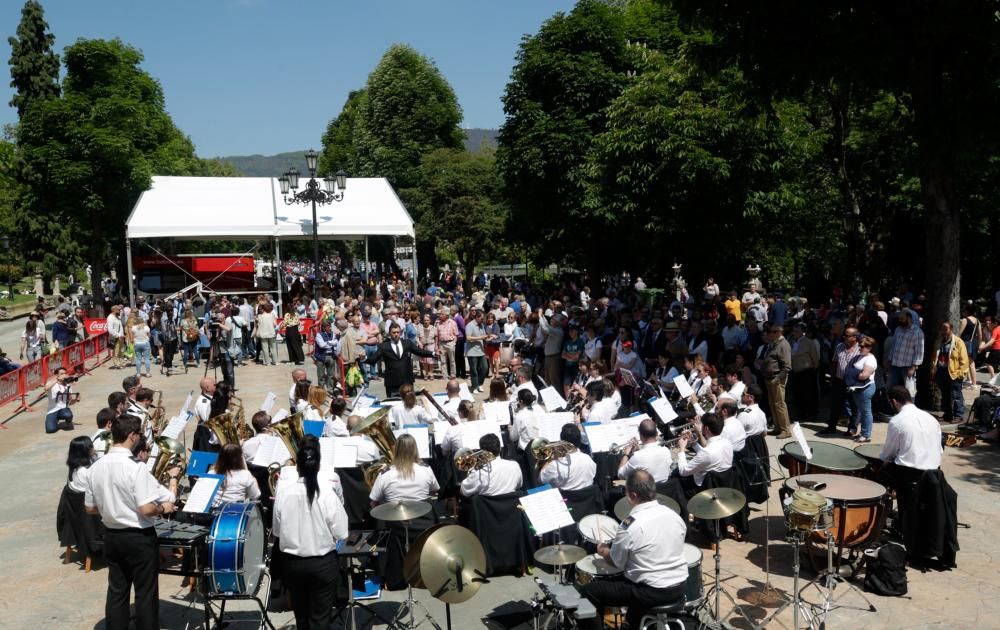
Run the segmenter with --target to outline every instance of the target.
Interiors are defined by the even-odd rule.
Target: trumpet
[[[609,453],[616,455],[623,455],[630,454],[639,444],[639,440],[636,438],[631,438],[629,441],[621,445],[616,444],[612,444],[608,450]]]
[[[552,461],[566,456],[577,451],[577,447],[569,442],[560,440],[551,442],[545,438],[536,438],[528,445],[534,455],[539,470]]]
[[[674,425],[667,425],[667,430],[673,438],[677,438],[685,432],[688,431],[693,431],[697,428],[694,422],[691,422],[686,424],[678,426]]]
[[[464,472],[468,472],[481,469],[488,464],[493,461],[496,457],[493,453],[485,450],[474,450],[465,448],[461,448],[456,453],[454,457],[454,462],[457,469]]]

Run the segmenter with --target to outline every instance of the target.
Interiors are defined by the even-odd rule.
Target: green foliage
[[[367,105],[367,89],[351,91],[339,115],[329,123],[327,130],[322,139],[323,150],[320,155],[318,170],[321,175],[331,175],[342,169],[349,173],[359,173],[357,154],[355,143],[355,129],[359,115]]]
[[[35,0],[28,0],[22,8],[21,19],[16,32],[16,37],[7,38],[12,51],[9,61],[12,79],[10,85],[16,91],[9,104],[16,109],[20,118],[33,102],[59,96],[59,58],[53,51],[55,36],[49,33],[42,6]]]

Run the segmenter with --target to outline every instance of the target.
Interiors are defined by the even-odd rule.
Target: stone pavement
[[[45,436],[43,428],[44,401],[8,422],[0,434],[0,477],[6,482],[0,509],[0,573],[5,579],[5,594],[0,603],[0,628],[58,627],[67,628],[103,628],[103,609],[107,573],[99,563],[86,575],[80,562],[63,565],[54,525],[58,499],[66,478],[65,458],[68,442],[77,434],[93,434],[95,413],[130,371],[102,368],[78,382],[83,399],[74,409],[78,428]],[[1000,626],[1000,577],[992,556],[1000,554],[1000,541],[990,533],[989,524],[997,522],[1000,506],[993,493],[1000,488],[1000,450],[982,442],[968,449],[947,448],[942,467],[959,496],[959,520],[970,525],[958,531],[961,548],[957,569],[944,573],[909,570],[909,598],[870,597],[878,611],[836,610],[828,617],[827,628],[864,627],[868,630],[914,628],[979,628]],[[778,480],[772,486],[770,505],[751,511],[751,531],[745,542],[725,541],[722,546],[722,577],[726,590],[734,595],[756,622],[774,609],[749,607],[746,600],[765,582],[765,524],[769,525],[770,585],[786,593],[791,589],[791,548],[784,538],[784,527],[777,501]],[[492,611],[527,601],[539,591],[531,578],[502,577],[485,584],[472,600],[451,608],[454,629],[483,627],[480,619]],[[160,576],[161,622],[164,628],[202,628],[202,603],[180,587],[180,577]],[[290,364],[275,367],[249,366],[237,370],[237,385],[248,410],[257,407],[270,389],[283,404],[290,382]],[[189,391],[196,390],[201,371],[166,378],[156,373],[147,385],[163,391],[167,412],[175,413]],[[226,608],[234,611],[231,627],[256,627],[252,607],[236,601]],[[445,607],[421,589],[415,594],[443,628],[445,624]],[[392,614],[406,592],[385,593],[375,607],[381,614]],[[295,625],[290,612],[274,612],[270,617],[277,627]],[[712,563],[711,553],[705,549],[702,571],[707,591]],[[790,610],[785,610],[769,627],[792,627]],[[873,442],[883,442],[886,424],[876,423]],[[841,602],[866,608],[856,594],[848,593]],[[802,583],[814,576],[808,561],[803,561]],[[780,444],[768,439],[772,453],[780,452]],[[809,435],[821,425],[804,423]],[[734,627],[746,627],[745,622],[731,617]],[[443,388],[443,380],[428,384],[435,390]],[[835,443],[851,447],[849,441],[833,439]]]

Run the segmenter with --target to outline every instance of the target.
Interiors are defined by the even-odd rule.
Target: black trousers
[[[597,580],[589,582],[581,588],[581,593],[590,599],[598,609],[598,614],[593,621],[592,627],[597,630],[603,627],[603,608],[628,606],[626,620],[630,628],[637,629],[644,613],[652,607],[663,605],[685,599],[686,581],[664,588],[657,588],[632,582],[623,578],[619,580]]]
[[[325,630],[333,627],[333,609],[339,577],[338,557],[334,550],[324,556],[302,557],[282,553],[281,574],[291,596],[297,629],[304,630]]]
[[[465,338],[460,338],[456,340],[455,353],[456,373],[456,377],[460,379],[464,379],[467,377],[467,373],[465,361]]]
[[[817,369],[807,369],[797,372],[791,372],[789,382],[798,415],[800,420],[815,420],[818,416],[818,392]]]
[[[285,336],[285,343],[289,357],[289,361],[299,364],[303,363],[305,359],[302,344],[302,340],[298,326],[287,326]]]
[[[117,530],[108,528],[104,537],[104,553],[108,568],[108,588],[106,600],[105,621],[107,630],[128,630],[130,618],[130,592],[133,586],[135,590],[135,630],[159,630],[158,563],[158,545],[154,528]]]
[[[163,342],[163,367],[170,370],[173,366],[173,358],[176,353],[178,343],[177,339],[166,341]]]

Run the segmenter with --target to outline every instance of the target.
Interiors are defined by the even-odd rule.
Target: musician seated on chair
[[[471,470],[461,484],[461,494],[467,497],[476,495],[487,496],[496,496],[510,493],[521,489],[522,483],[522,474],[520,465],[516,462],[500,458],[501,446],[499,437],[491,433],[482,436],[479,441],[479,449],[491,453],[494,457],[491,461],[475,469]]]
[[[289,409],[295,410],[300,398],[297,393],[298,382],[307,380],[308,376],[306,370],[300,368],[296,368],[291,373],[292,384],[290,388],[288,396],[289,400]]]
[[[618,478],[626,480],[633,470],[645,470],[652,475],[656,483],[668,481],[672,468],[672,459],[670,449],[658,444],[658,434],[656,423],[651,419],[647,419],[640,422],[638,429],[640,443],[634,451],[626,451],[620,459],[617,474]]]
[[[108,395],[107,401],[108,401],[107,407],[115,412],[115,417],[126,414],[128,407],[128,396],[123,392],[115,391]]]
[[[451,379],[447,381],[446,387],[447,399],[441,406],[444,410],[454,418],[458,419],[458,408],[461,401],[460,394],[460,385],[458,379]]]
[[[522,365],[516,368],[511,367],[513,375],[514,385],[510,393],[510,397],[512,401],[516,401],[520,392],[524,390],[530,391],[536,400],[539,396],[537,388],[532,381],[532,373],[531,368]]]
[[[581,434],[579,426],[575,424],[566,424],[561,429],[560,440],[571,444],[575,450],[563,456],[544,463],[539,474],[540,482],[562,490],[572,491],[585,489],[594,485],[596,473],[596,465],[591,457],[581,451]]]
[[[212,417],[212,402],[217,388],[217,384],[214,378],[206,376],[200,380],[200,394],[195,404],[195,414],[198,419],[198,426],[195,432],[194,441],[194,450],[209,451],[219,451],[219,444],[218,439],[213,431],[203,425]]]
[[[302,379],[295,384],[294,389],[295,402],[291,409],[291,413],[302,413],[304,417],[309,408],[309,392],[312,385],[310,380],[306,379]]]
[[[587,404],[581,413],[582,418],[589,422],[609,423],[614,419],[618,409],[605,382],[602,380],[590,383],[586,386],[587,396]]]
[[[399,394],[403,404],[392,407],[389,417],[390,425],[393,429],[402,429],[405,425],[416,424],[433,425],[434,417],[422,405],[418,405],[413,385],[407,383],[399,387]]]
[[[678,443],[677,470],[682,479],[682,486],[688,496],[692,496],[698,492],[704,481],[706,475],[711,472],[724,472],[731,469],[733,462],[733,450],[732,443],[722,435],[724,420],[714,413],[706,413],[701,417],[700,424],[695,422],[695,433],[685,432]],[[695,456],[689,461],[686,452],[687,446],[694,439]]]
[[[145,429],[145,433],[147,440],[152,440],[154,433],[154,428],[150,422],[151,414],[150,406],[152,406],[155,393],[152,389],[141,387],[137,390],[135,397],[135,404],[129,412],[132,415],[137,415]]]
[[[256,434],[242,443],[242,449],[244,458],[247,462],[251,462],[255,457],[259,448],[262,436],[270,433],[269,426],[271,423],[272,417],[265,411],[262,410],[255,413],[251,419],[251,424]]]
[[[512,423],[511,430],[512,440],[516,440],[518,451],[523,452],[532,440],[539,437],[539,415],[535,405],[537,398],[530,389],[525,388],[517,392],[517,406]]]
[[[752,384],[744,389],[741,400],[743,408],[738,410],[737,419],[742,423],[747,438],[766,433],[767,427],[767,421],[765,413],[758,404],[763,395],[761,388],[757,384]]]
[[[746,388],[745,384],[741,381],[741,371],[734,365],[730,365],[725,368],[722,385],[723,391],[718,395],[718,400],[729,399],[737,403],[739,403]]]
[[[421,501],[436,497],[440,487],[431,469],[421,462],[415,438],[407,434],[403,434],[397,440],[394,448],[392,465],[377,477],[369,496],[372,507],[382,503],[398,501]]]
[[[621,523],[611,544],[599,543],[597,551],[601,557],[624,572],[622,579],[594,580],[581,587],[581,593],[592,601],[599,610],[592,627],[601,629],[603,620],[600,608],[628,606],[627,620],[628,628],[638,628],[643,615],[652,607],[678,603],[683,604],[688,571],[684,555],[685,524],[676,512],[656,502],[656,483],[647,471],[639,469],[631,472],[626,480],[626,496],[632,509],[628,517]]]
[[[236,444],[226,444],[220,451],[217,459],[210,472],[214,474],[223,475],[224,478],[213,500],[213,509],[219,508],[225,503],[255,501],[260,498],[261,492],[256,480],[247,468],[240,445]]]
[[[324,423],[323,437],[348,437],[350,434],[344,419],[347,403],[345,399],[339,396],[335,396],[330,402],[328,411],[324,418]]]
[[[368,464],[380,458],[380,453],[377,447],[367,435],[355,436],[361,438],[357,442],[357,462],[359,466]],[[348,417],[347,426],[349,431],[353,430],[359,424],[365,419],[361,416],[357,415],[352,415]]]
[[[141,386],[141,379],[137,374],[123,379],[122,388],[127,397],[128,410],[136,407],[136,396]]]
[[[719,400],[715,408],[716,413],[723,419],[723,428],[721,436],[728,440],[732,445],[733,452],[738,453],[744,449],[747,436],[745,429],[741,421],[736,417],[737,413],[737,407],[736,402],[728,398]]]
[[[462,436],[461,425],[468,422],[473,422],[478,419],[474,404],[473,402],[465,400],[460,402],[457,408],[457,416],[459,424],[450,426],[444,436],[440,436],[440,440],[439,444],[444,455],[449,456],[459,450],[462,446]]]
[[[344,498],[344,493],[340,478],[333,467],[324,467],[319,472],[319,482],[324,489],[330,488],[343,504]],[[275,495],[277,495],[280,488],[285,485],[296,483],[300,477],[296,464],[286,462],[281,469],[275,487]],[[308,444],[314,444],[319,449],[319,438],[312,435],[305,435],[299,441],[298,445],[299,449]]]

